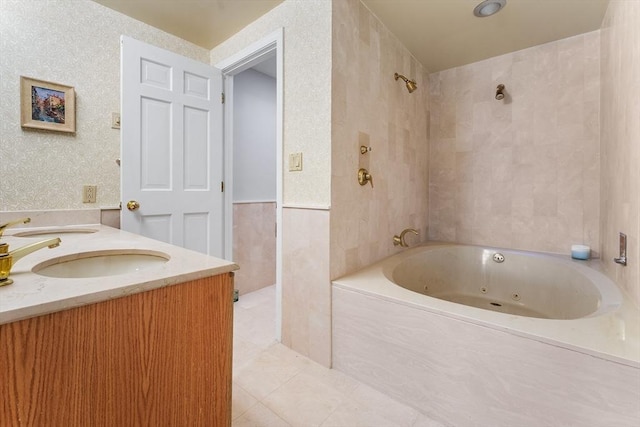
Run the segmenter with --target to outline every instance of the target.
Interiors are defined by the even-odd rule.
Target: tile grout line
[[[248,391],[242,387],[234,381],[232,385],[232,392],[233,394],[233,389],[238,388],[243,389],[241,390],[250,396],[256,401],[244,411],[236,416],[236,417],[232,419],[232,421],[240,418],[245,414],[248,412],[257,405],[260,401]]]

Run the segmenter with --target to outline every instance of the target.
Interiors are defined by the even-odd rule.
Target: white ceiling
[[[505,8],[493,17],[476,18],[472,12],[480,0],[361,0],[365,5],[388,27],[430,72],[438,71],[598,29],[601,24],[609,0],[508,0]],[[281,0],[93,0],[99,3],[206,48],[211,49],[283,1]],[[308,2],[311,9],[315,0],[294,0]]]

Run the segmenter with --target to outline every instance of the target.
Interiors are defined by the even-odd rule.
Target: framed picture
[[[21,76],[21,127],[74,133],[76,129],[75,120],[75,92],[73,87],[27,77]]]

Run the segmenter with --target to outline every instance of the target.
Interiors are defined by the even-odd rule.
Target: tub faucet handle
[[[366,183],[370,183],[370,184],[373,189],[373,179],[370,173],[365,169],[364,168],[360,168],[358,172],[358,181],[361,186],[368,184]]]
[[[627,265],[627,258],[626,254],[627,250],[627,235],[621,232],[619,234],[619,257],[615,258],[614,257],[614,262],[622,265],[625,266]]]
[[[409,245],[406,243],[405,238],[406,233],[410,232],[416,235],[419,235],[418,231],[414,229],[409,228],[402,231],[398,237],[398,235],[394,235],[393,240],[394,246],[408,247]]]

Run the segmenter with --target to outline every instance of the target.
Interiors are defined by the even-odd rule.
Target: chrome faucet
[[[402,231],[399,236],[394,234],[393,238],[393,242],[394,246],[408,247],[409,246],[405,241],[405,234],[409,232],[410,232],[416,235],[419,235],[418,231],[414,229],[409,228]]]
[[[32,220],[28,217],[24,217],[26,218],[23,218],[7,222],[7,223],[0,225],[0,236],[1,238],[3,234],[5,229],[12,226],[20,224],[26,224],[30,222]]]
[[[40,249],[47,247],[54,248],[58,246],[61,242],[60,238],[56,237],[27,245],[9,252],[7,253],[0,253],[0,286],[8,285],[14,282],[9,277],[11,269],[16,262],[25,256]]]

